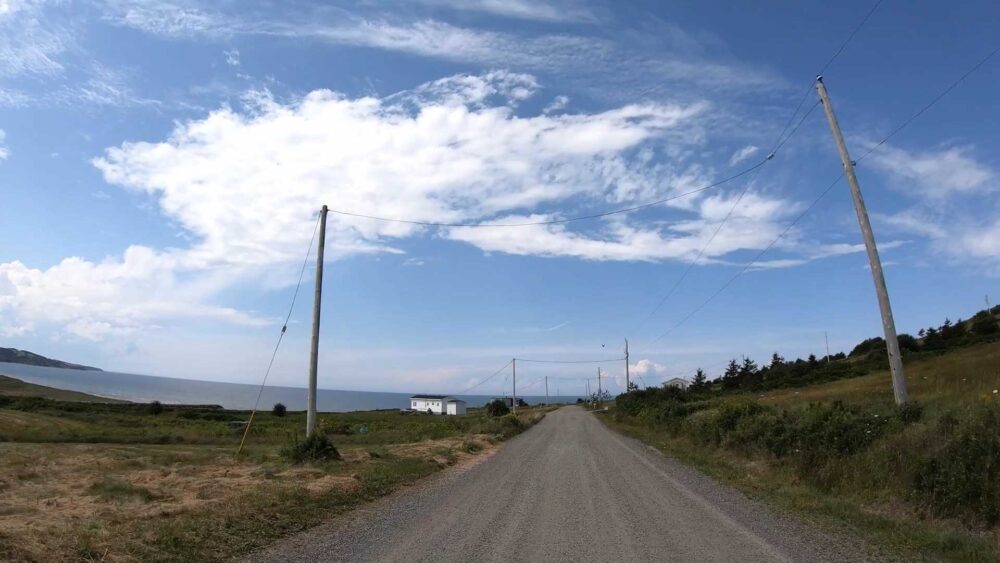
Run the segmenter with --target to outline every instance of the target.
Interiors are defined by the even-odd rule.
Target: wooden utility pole
[[[626,393],[631,391],[629,371],[629,354],[628,341],[626,337],[625,342],[625,364],[626,386]]]
[[[601,369],[599,365],[597,369],[598,379],[598,400],[599,404],[602,402],[603,398],[602,394],[601,377]]]
[[[895,401],[898,405],[908,402],[907,388],[894,321],[881,263],[872,229],[854,169],[855,164],[851,159],[830,101],[822,76],[818,76],[816,83],[818,94],[824,108],[842,163],[845,175],[849,185],[868,256],[881,314],[893,385]]]
[[[516,384],[516,357],[512,361],[512,411],[516,412],[517,405]]]
[[[591,395],[589,383],[589,378],[587,378],[586,381],[586,392],[588,400],[591,398]]]
[[[545,376],[545,386],[546,400],[546,404],[550,403],[549,402],[548,382],[548,376]]]
[[[325,243],[325,234],[328,209],[326,205],[323,205],[320,214],[320,220],[317,250],[317,261],[314,294],[313,317],[309,371],[309,379],[307,397],[307,408],[306,437],[310,436],[315,431],[317,423],[317,376],[319,337],[321,310],[323,274]]]
[[[829,363],[831,359],[830,354],[829,343],[828,338],[828,334],[825,330],[824,335],[826,347],[826,355],[827,363]]]

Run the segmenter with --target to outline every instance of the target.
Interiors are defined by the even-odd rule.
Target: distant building
[[[504,404],[509,408],[513,408],[514,404],[512,397],[494,397],[489,402],[499,401]],[[527,407],[529,406],[520,396],[517,400],[517,407]]]
[[[452,399],[447,400],[446,405],[446,415],[465,415],[467,411],[467,406],[466,401],[458,399]]]
[[[410,406],[411,410],[422,412],[429,412],[433,414],[462,415],[466,414],[466,402],[446,395],[425,395],[415,395],[410,397]]]
[[[676,377],[663,382],[663,387],[674,387],[682,389],[687,389],[689,382],[685,379]]]

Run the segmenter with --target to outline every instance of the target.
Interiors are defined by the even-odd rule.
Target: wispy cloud
[[[6,160],[10,155],[10,151],[5,143],[6,139],[6,132],[2,129],[0,129],[0,160]]]
[[[957,194],[989,192],[997,190],[998,185],[996,172],[973,157],[971,147],[952,147],[948,149],[917,152],[885,145],[871,155],[871,161],[878,170],[888,174],[897,188],[908,195],[938,200]]]
[[[734,166],[746,160],[756,154],[761,149],[754,145],[748,145],[738,150],[730,157],[729,162],[730,166]]]
[[[445,7],[457,10],[477,12],[513,18],[541,21],[564,22],[580,22],[593,23],[598,20],[591,10],[581,3],[569,1],[541,2],[536,2],[528,0],[416,0],[417,2],[431,6]]]

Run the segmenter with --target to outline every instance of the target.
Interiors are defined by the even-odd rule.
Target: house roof
[[[664,383],[670,383],[677,382],[690,383],[686,379],[678,377],[675,377],[665,381]]]
[[[417,395],[414,395],[409,398],[413,399],[445,399],[449,397],[448,395],[421,394]]]
[[[466,401],[459,399],[450,399],[446,402],[451,403],[466,403]]]

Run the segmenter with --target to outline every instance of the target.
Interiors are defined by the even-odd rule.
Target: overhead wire
[[[653,317],[675,292],[704,255],[707,250],[729,220],[747,192],[756,180],[761,169],[759,167],[753,177],[740,193],[724,218],[717,226],[708,240],[699,251],[695,259],[690,261],[680,276],[652,310],[630,332],[634,333]],[[815,102],[789,133],[789,127],[793,124],[814,85],[810,83],[798,101],[793,112],[778,135],[765,161],[771,160],[780,149],[791,139],[818,105],[819,101]],[[841,55],[857,34],[865,25],[884,0],[877,0],[870,9],[839,47],[820,69],[819,74],[825,72],[834,61]]]
[[[817,198],[811,203],[773,240],[735,275],[724,283],[720,288],[685,317],[662,334],[652,342],[657,342],[678,328],[698,312],[733,283],[738,278],[749,269],[780,240],[785,236],[792,227],[815,207],[844,176],[843,171],[839,176],[821,192]],[[855,165],[871,154],[891,138],[900,132],[914,121],[939,102],[969,76],[975,72],[1000,51],[1000,45],[981,59],[930,101],[892,130],[858,159],[854,161]]]
[[[254,405],[240,441],[237,451],[235,455],[237,456],[241,453],[256,414],[265,385],[276,358],[277,353],[280,347],[293,311],[312,249],[313,245],[315,241],[320,219],[318,214],[309,243],[292,297],[286,317],[283,323],[269,362],[266,369],[256,396]]]
[[[512,361],[508,361],[507,363],[491,375],[477,383],[455,394],[456,395],[462,395],[484,384],[492,379],[497,375],[505,370],[509,366],[511,365]]]

